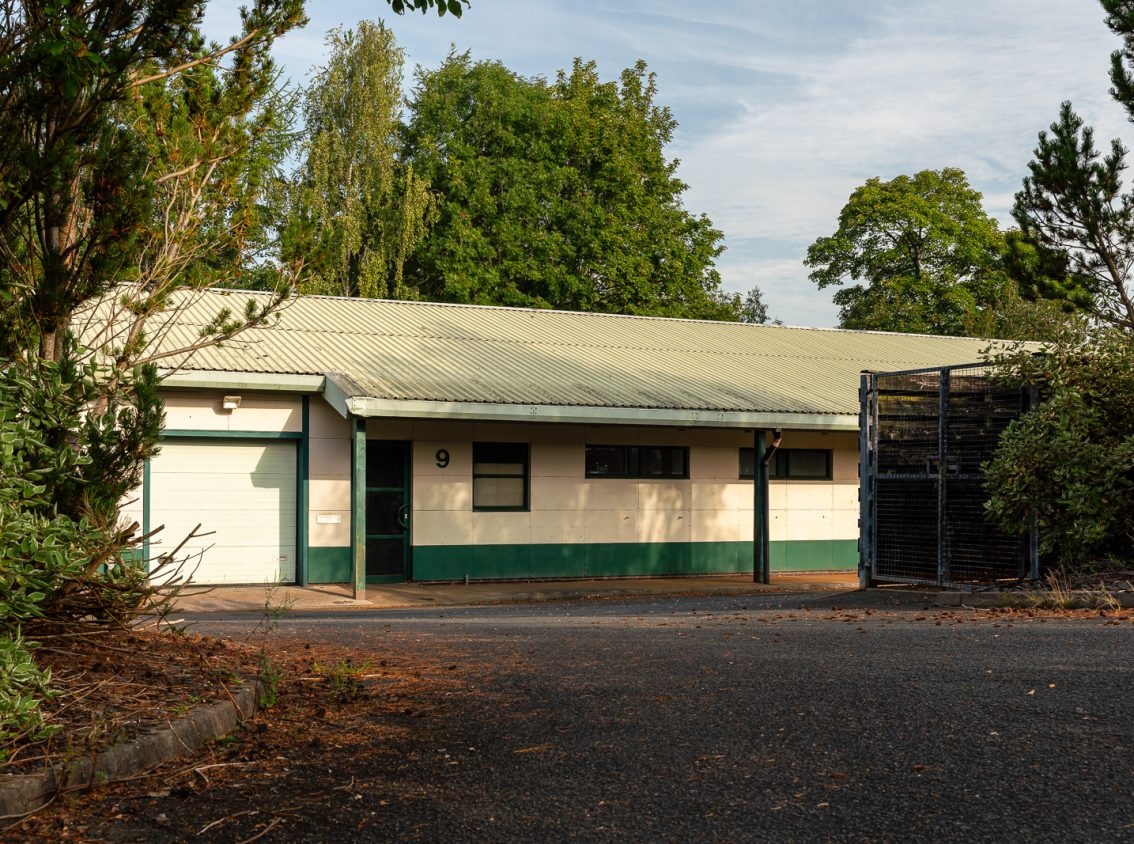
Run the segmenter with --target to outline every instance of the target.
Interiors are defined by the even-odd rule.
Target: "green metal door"
[[[408,443],[369,440],[366,445],[366,583],[384,583],[405,581],[409,574],[410,548],[409,522],[411,511],[409,480],[410,447]]]

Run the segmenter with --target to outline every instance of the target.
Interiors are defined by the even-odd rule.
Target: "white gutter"
[[[328,378],[326,394],[328,401],[344,416],[391,418],[440,419],[471,421],[548,422],[572,424],[644,425],[687,427],[749,428],[839,431],[858,431],[859,423],[858,415],[773,412],[753,412],[634,408],[591,406],[529,405],[382,399],[346,395]]]

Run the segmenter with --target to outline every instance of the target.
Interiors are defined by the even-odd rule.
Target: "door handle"
[[[407,530],[408,526],[407,518],[408,514],[408,503],[404,503],[397,511],[396,520],[399,527]]]

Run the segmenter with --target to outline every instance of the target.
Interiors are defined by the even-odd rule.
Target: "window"
[[[473,443],[473,509],[487,511],[522,511],[528,509],[528,445],[523,443]]]
[[[688,478],[688,448],[681,446],[627,446],[587,445],[585,449],[585,477],[604,478]]]
[[[776,479],[819,480],[831,480],[832,451],[828,449],[802,449],[780,448],[774,454],[769,467],[769,478]],[[754,479],[754,450],[750,448],[740,448],[740,479]]]

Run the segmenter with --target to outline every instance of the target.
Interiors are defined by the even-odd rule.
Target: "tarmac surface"
[[[287,776],[267,787],[244,784],[238,795],[249,807],[300,802],[313,808],[288,818],[275,841],[925,841],[1134,841],[1134,694],[1134,624],[1104,618],[1042,619],[934,606],[931,597],[868,592],[660,596],[472,607],[411,608],[375,613],[305,610],[282,616],[276,634],[286,641],[336,643],[363,658],[411,653],[427,658],[459,688],[413,704],[424,719],[407,712],[396,736],[352,752],[350,766],[337,766],[333,750],[290,761]],[[114,828],[114,840],[177,840],[215,818],[216,791],[141,804]],[[218,612],[189,616],[190,626],[210,635],[241,636],[256,622],[247,614]],[[164,827],[147,820],[160,810]]]

